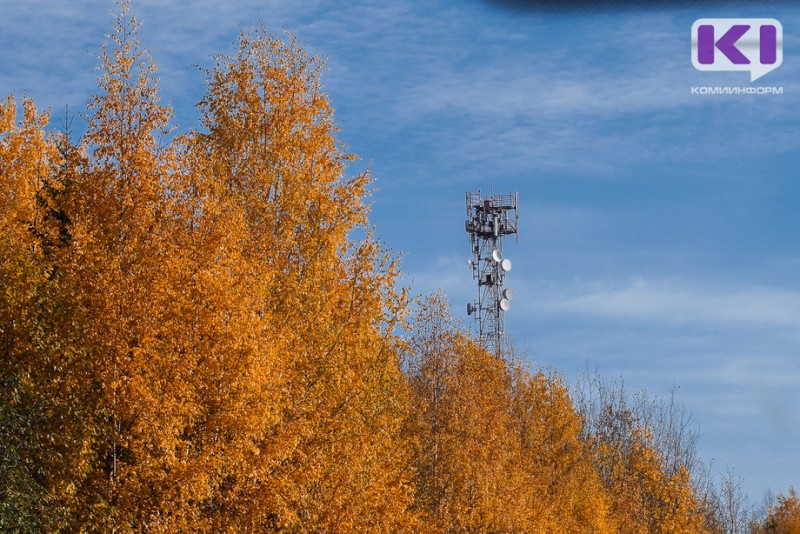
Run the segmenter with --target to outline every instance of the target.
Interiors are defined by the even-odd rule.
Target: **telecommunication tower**
[[[473,315],[478,324],[479,338],[488,350],[499,357],[504,356],[504,312],[508,310],[514,294],[512,289],[504,287],[505,274],[511,270],[511,261],[503,256],[503,236],[515,235],[518,243],[518,194],[514,193],[482,196],[479,189],[476,193],[466,192],[466,206],[467,216],[465,227],[470,239],[472,255],[469,261],[473,278],[478,284],[477,299],[467,305],[467,315]]]

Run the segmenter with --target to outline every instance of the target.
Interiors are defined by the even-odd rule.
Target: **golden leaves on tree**
[[[348,174],[355,157],[340,143],[331,105],[321,86],[322,65],[292,39],[280,40],[259,27],[240,36],[234,55],[220,57],[206,73],[207,95],[199,102],[202,129],[174,135],[170,108],[161,103],[153,61],[137,39],[138,23],[124,1],[107,45],[101,49],[99,91],[90,101],[87,132],[74,144],[69,132],[46,134],[48,117],[23,98],[21,120],[13,96],[0,106],[0,464],[0,530],[39,531],[294,532],[703,532],[689,469],[666,460],[647,429],[621,411],[604,412],[606,427],[590,422],[557,374],[530,371],[496,358],[455,326],[440,295],[423,302],[416,317],[409,321],[406,289],[399,288],[397,259],[380,244],[368,226],[369,173]],[[793,492],[769,516],[782,525],[796,507]]]

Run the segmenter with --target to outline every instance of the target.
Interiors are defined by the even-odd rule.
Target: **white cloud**
[[[795,328],[800,327],[800,293],[794,290],[769,288],[723,289],[696,283],[690,284],[673,281],[660,281],[650,282],[643,279],[638,279],[624,285],[608,287],[598,283],[597,287],[587,287],[567,295],[552,296],[536,306],[545,313],[588,315],[630,321],[663,322],[677,324],[721,324],[760,326],[771,326]]]

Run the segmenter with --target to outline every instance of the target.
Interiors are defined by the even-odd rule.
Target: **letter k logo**
[[[715,48],[724,54],[732,64],[739,65],[750,64],[750,60],[735,46],[736,42],[750,29],[750,25],[733,25],[715,42],[714,25],[700,25],[697,30],[698,50],[698,63],[709,65],[714,63]]]
[[[692,27],[692,65],[700,71],[749,71],[751,82],[781,66],[783,59],[783,28],[778,20],[767,18],[736,18],[726,19],[704,18],[695,21]]]

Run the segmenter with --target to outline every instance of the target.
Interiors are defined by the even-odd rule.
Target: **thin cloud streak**
[[[462,43],[426,30],[423,12],[404,10],[399,24],[391,28],[358,27],[371,49],[358,65],[344,50],[331,56],[333,91],[348,94],[345,109],[355,93],[371,104],[366,108],[378,111],[368,123],[358,125],[385,144],[416,144],[422,157],[450,170],[433,178],[438,185],[478,181],[489,167],[494,175],[509,176],[547,172],[593,175],[606,179],[636,165],[704,163],[727,159],[732,154],[781,154],[796,147],[797,136],[777,135],[774,128],[759,128],[769,116],[787,124],[798,119],[797,92],[784,82],[785,94],[772,99],[698,97],[690,94],[690,85],[715,81],[693,69],[688,61],[686,21],[678,15],[649,16],[647,25],[621,17],[618,25],[598,20],[583,21],[569,34],[570,46],[562,50],[540,46],[547,38],[547,18],[532,18],[527,26],[510,24],[507,34],[486,45],[476,57],[465,56]],[[471,25],[472,10],[461,10],[448,19],[451,32]],[[373,67],[381,73],[402,67],[403,75],[388,92],[384,75],[373,72]],[[346,25],[340,20],[311,27],[325,35]],[[742,122],[754,125],[749,130],[736,127]],[[726,143],[720,143],[718,132],[726,132]],[[693,120],[695,114],[704,114],[704,121]],[[587,39],[586,35],[602,35],[602,39]],[[618,58],[609,63],[607,55]]]
[[[588,315],[637,322],[661,321],[674,324],[736,324],[755,327],[768,326],[787,328],[800,328],[800,291],[765,288],[721,290],[709,288],[698,284],[691,285],[667,281],[648,282],[641,278],[621,287],[605,287],[589,288],[576,294],[552,297],[538,304],[537,308],[544,313]]]

